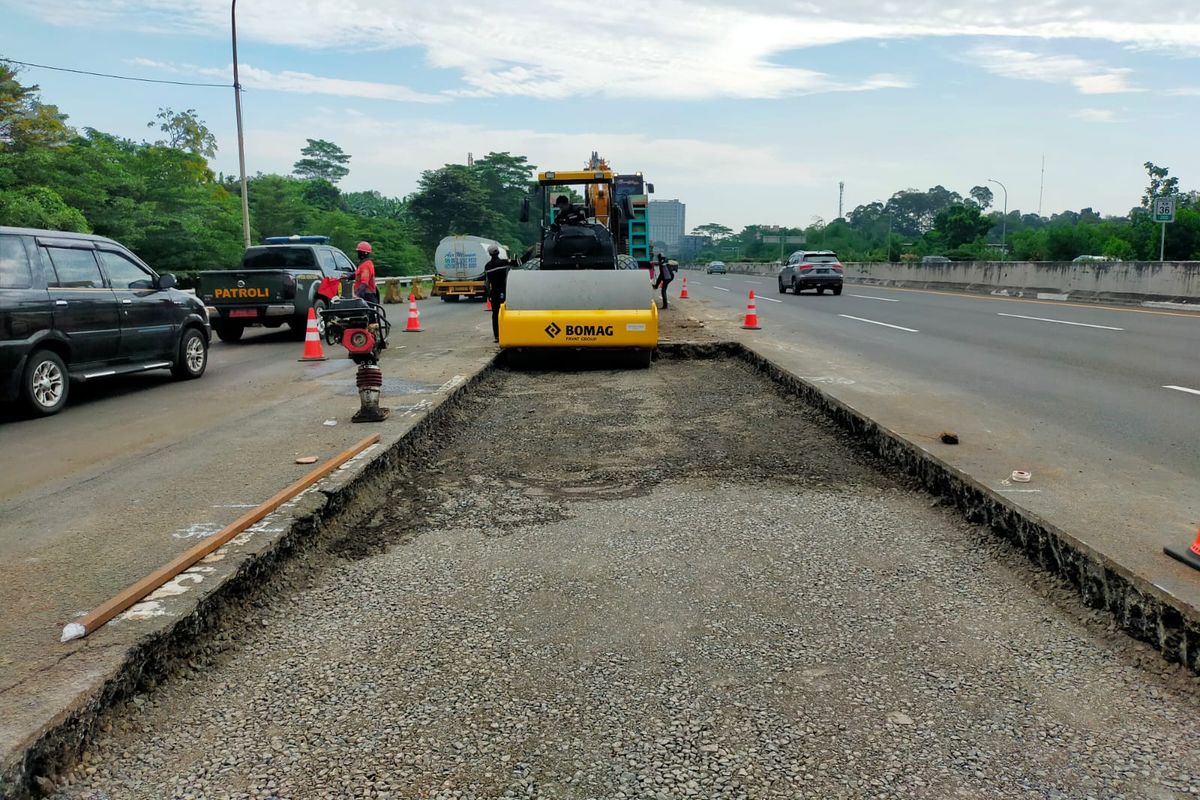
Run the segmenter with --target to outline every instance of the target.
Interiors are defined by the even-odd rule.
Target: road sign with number
[[[1175,221],[1175,197],[1158,197],[1153,199],[1152,206],[1152,217],[1154,222],[1159,223],[1169,223]]]

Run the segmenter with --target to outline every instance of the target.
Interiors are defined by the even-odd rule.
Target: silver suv
[[[804,289],[815,289],[818,294],[823,294],[826,289],[830,289],[834,295],[841,295],[843,285],[843,266],[834,252],[827,251],[797,251],[790,256],[787,263],[781,268],[778,277],[778,288],[781,295],[789,289],[797,295]]]

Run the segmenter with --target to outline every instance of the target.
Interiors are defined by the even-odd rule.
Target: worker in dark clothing
[[[669,262],[663,254],[660,252],[657,256],[658,266],[658,276],[653,288],[661,288],[662,302],[662,309],[668,309],[667,287],[674,277],[674,273]]]
[[[561,194],[556,198],[555,205],[556,213],[555,220],[555,224],[562,225],[576,225],[585,224],[587,220],[586,213],[582,208],[573,205],[567,196]]]
[[[499,333],[498,322],[500,307],[505,298],[508,272],[513,263],[508,259],[501,258],[499,248],[493,244],[489,249],[490,258],[485,267],[485,281],[486,291],[492,307],[492,326],[495,341],[499,342]]]

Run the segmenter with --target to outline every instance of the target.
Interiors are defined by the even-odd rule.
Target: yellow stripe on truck
[[[655,348],[658,340],[658,308],[651,302],[645,310],[622,309],[616,310],[510,310],[502,303],[499,314],[500,348],[531,347]]]

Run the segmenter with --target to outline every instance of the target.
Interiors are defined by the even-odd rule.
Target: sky
[[[413,190],[422,171],[496,150],[522,154],[541,169],[578,169],[595,149],[619,172],[641,171],[656,187],[656,198],[684,201],[689,229],[705,223],[802,226],[838,215],[838,183],[845,182],[845,211],[904,189],[942,185],[965,195],[974,185],[990,185],[1000,208],[1007,187],[1009,209],[1051,212],[1085,207],[1120,215],[1137,203],[1146,184],[1145,160],[1168,166],[1186,191],[1200,186],[1200,0],[1144,5],[1121,0],[675,0],[592,7],[574,0],[456,0],[241,0],[237,13],[248,173],[289,172],[307,138],[331,139],[353,157],[341,188],[404,196]],[[80,128],[92,127],[138,140],[155,138],[147,125],[161,107],[194,108],[219,139],[214,170],[237,173],[229,4],[204,0],[0,0],[0,58],[154,79],[223,84],[225,88],[136,83],[30,68],[21,73]]]

